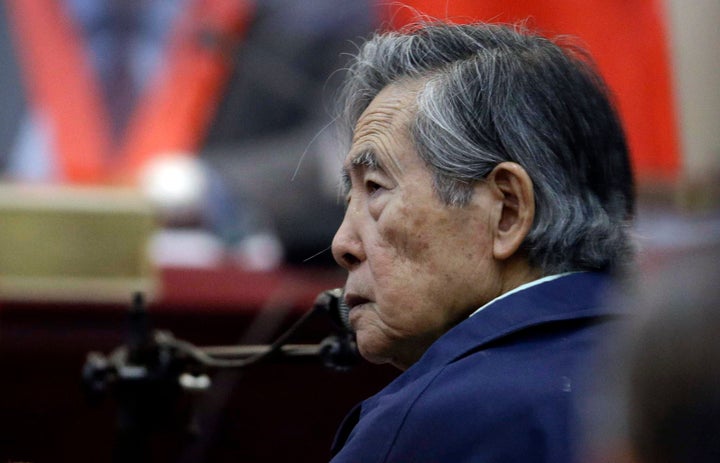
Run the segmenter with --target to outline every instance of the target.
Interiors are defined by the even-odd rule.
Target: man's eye
[[[377,192],[379,190],[384,188],[379,184],[371,180],[369,180],[365,182],[366,190],[369,194],[373,194]]]

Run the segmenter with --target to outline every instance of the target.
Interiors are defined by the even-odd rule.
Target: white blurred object
[[[241,240],[234,249],[233,255],[234,259],[242,268],[253,271],[269,271],[275,269],[283,262],[284,254],[284,249],[282,243],[276,235],[266,232],[259,232],[251,235]]]
[[[208,172],[199,159],[188,153],[168,153],[154,158],[145,165],[140,174],[139,181],[140,188],[146,196],[164,217],[185,219],[200,215],[209,187]]]
[[[157,232],[151,239],[149,252],[153,263],[161,267],[215,268],[222,263],[225,251],[223,243],[209,232],[195,229],[165,229]]]

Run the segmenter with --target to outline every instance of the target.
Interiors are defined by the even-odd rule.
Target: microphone
[[[325,311],[328,316],[335,326],[345,332],[354,332],[349,321],[349,315],[350,307],[345,303],[344,296],[344,288],[334,288],[336,289],[327,290],[321,293],[315,300],[314,308]]]
[[[312,310],[308,314],[319,312],[324,312],[336,329],[337,333],[329,336],[321,342],[319,354],[325,366],[337,370],[346,370],[357,364],[360,359],[354,332],[349,321],[349,308],[344,299],[344,288],[336,288],[319,293]]]
[[[349,331],[354,331],[350,323],[349,318],[350,307],[345,303],[344,292],[342,297],[340,299],[338,305],[338,310],[340,319],[344,327]]]

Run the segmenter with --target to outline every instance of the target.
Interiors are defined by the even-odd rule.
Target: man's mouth
[[[371,302],[371,300],[362,296],[356,294],[350,293],[346,293],[345,298],[345,302],[351,311],[355,308],[365,304]]]

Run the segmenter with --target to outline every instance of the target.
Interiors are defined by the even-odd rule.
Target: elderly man
[[[617,312],[601,303],[612,277],[628,266],[633,251],[627,231],[634,210],[633,181],[623,131],[602,82],[583,52],[516,28],[493,25],[428,24],[408,30],[377,35],[363,46],[349,70],[344,93],[343,116],[353,139],[342,168],[347,212],[331,246],[336,261],[348,271],[345,296],[361,354],[371,362],[392,364],[405,371],[387,387],[348,414],[335,439],[333,462],[549,462],[573,462],[577,428],[574,403],[587,375],[592,352],[616,319]]]

